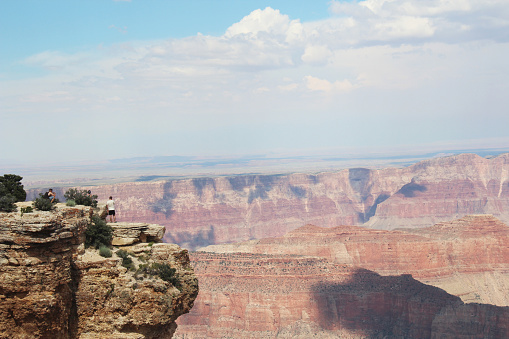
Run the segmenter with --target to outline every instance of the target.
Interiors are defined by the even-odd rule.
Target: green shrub
[[[111,227],[107,225],[105,221],[94,215],[92,218],[91,223],[89,224],[85,233],[86,237],[85,242],[85,247],[93,247],[97,249],[102,245],[105,246],[110,246],[111,244],[113,231]]]
[[[137,270],[136,275],[141,274],[145,275],[158,276],[163,280],[169,282],[174,286],[179,289],[181,288],[180,283],[175,275],[176,269],[171,267],[169,264],[153,263],[151,265],[145,264],[140,265],[139,269]]]
[[[21,217],[26,213],[31,213],[33,212],[33,208],[31,206],[27,206],[25,207],[21,207]]]
[[[88,206],[97,207],[97,195],[89,195],[87,190],[79,190],[75,188],[71,188],[65,192],[64,197],[68,200],[74,200],[77,205],[83,205]]]
[[[31,206],[27,206],[25,207],[21,207],[21,212],[22,214],[27,213],[31,213],[33,212],[33,208]]]
[[[0,196],[0,211],[7,212],[12,212],[17,210],[15,203],[16,202],[16,198],[10,194],[5,194],[7,195]]]
[[[54,204],[60,202],[55,198],[54,202],[52,203],[50,199],[44,197],[42,193],[39,193],[39,197],[34,200],[33,203],[33,207],[39,210],[44,211],[49,211],[54,210],[55,206]]]
[[[124,250],[119,250],[115,252],[121,259],[122,257],[122,266],[123,266],[132,271],[136,270],[133,262],[130,256],[130,255],[131,254]]]
[[[180,283],[179,282],[175,276],[176,269],[167,264],[153,263],[152,265],[152,269],[155,270],[156,274],[163,280],[169,282],[173,285],[178,288],[180,287]]]
[[[66,206],[72,207],[76,206],[76,204],[75,200],[71,199],[70,199],[66,201]]]
[[[104,246],[100,246],[99,249],[99,254],[103,257],[109,258],[112,257],[112,252],[108,247]]]

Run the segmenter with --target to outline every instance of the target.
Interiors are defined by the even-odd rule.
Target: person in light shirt
[[[110,217],[110,222],[115,222],[116,224],[115,208],[115,204],[112,198],[112,196],[110,196],[109,199],[106,204],[108,209],[108,214]]]

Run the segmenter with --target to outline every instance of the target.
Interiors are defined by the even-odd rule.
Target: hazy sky
[[[0,2],[0,163],[40,163],[49,160],[90,160],[159,155],[215,155],[281,152],[313,152],[317,150],[435,145],[509,146],[509,0],[418,0],[317,1],[299,0],[278,1],[112,0],[17,0]]]

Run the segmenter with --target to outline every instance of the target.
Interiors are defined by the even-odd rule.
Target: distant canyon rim
[[[104,202],[111,194],[116,201],[119,220],[130,222],[147,222],[160,224],[166,227],[165,241],[178,244],[192,250],[210,245],[281,236],[292,230],[307,224],[323,227],[332,227],[340,225],[361,225],[376,229],[415,228],[429,226],[442,221],[457,219],[469,214],[491,214],[505,222],[509,222],[509,154],[505,153],[493,158],[486,158],[473,154],[464,154],[421,161],[408,167],[379,169],[357,168],[311,174],[302,173],[259,175],[241,175],[132,182],[82,187],[91,190]],[[27,200],[34,198],[43,189],[29,189]],[[62,197],[66,189],[56,187],[57,195]]]

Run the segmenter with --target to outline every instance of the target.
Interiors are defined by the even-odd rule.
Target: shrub
[[[12,212],[17,210],[15,203],[16,202],[16,198],[10,194],[0,196],[0,211],[7,212]]]
[[[161,279],[165,281],[169,282],[173,285],[178,288],[180,287],[180,283],[179,282],[175,276],[176,269],[167,264],[153,263],[152,268]]]
[[[94,215],[92,219],[85,232],[86,237],[85,240],[85,246],[88,247],[92,246],[97,249],[102,245],[105,246],[110,246],[111,244],[113,231],[111,227],[107,225],[105,221]]]
[[[116,253],[121,259],[122,257],[122,266],[123,266],[132,271],[136,270],[135,269],[135,267],[130,255],[127,251],[123,250],[120,250],[116,251]]]
[[[27,206],[25,207],[21,207],[21,213],[31,213],[33,212],[33,208],[31,206]]]
[[[112,252],[108,247],[104,246],[100,246],[99,249],[99,254],[103,257],[109,258],[112,257]]]
[[[169,264],[153,263],[150,266],[146,264],[142,264],[137,271],[136,274],[141,274],[155,276],[159,276],[163,280],[169,282],[179,290],[181,286],[178,280],[175,275],[176,269],[171,267]]]
[[[75,188],[71,188],[65,192],[64,197],[68,200],[74,200],[77,205],[83,205],[88,206],[97,207],[97,195],[89,195],[87,190],[79,190]]]
[[[34,200],[33,203],[33,207],[39,210],[44,211],[50,211],[54,209],[55,207],[54,203],[59,203],[58,199],[55,198],[54,202],[52,203],[50,199],[44,197],[42,193],[39,193],[39,197]]]
[[[76,204],[75,200],[71,199],[70,199],[66,201],[66,206],[72,207],[76,206]]]
[[[25,207],[21,207],[21,216],[22,216],[26,213],[31,213],[33,212],[33,208],[31,206],[27,206]]]

